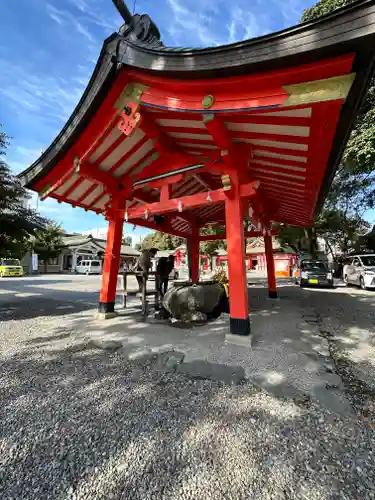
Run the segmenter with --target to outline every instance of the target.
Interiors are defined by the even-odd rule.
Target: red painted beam
[[[232,140],[239,139],[258,139],[266,141],[281,143],[280,142],[286,143],[308,144],[310,138],[296,135],[286,135],[258,132],[239,131],[232,131]],[[184,137],[176,137],[175,141],[181,145],[188,144],[193,144],[197,146],[202,145],[214,146],[217,144],[212,140],[204,136],[197,138],[192,138],[182,136]],[[192,134],[192,133],[199,134],[196,129],[184,129],[181,133]],[[177,130],[174,127],[172,133]]]
[[[232,145],[232,139],[230,133],[226,127],[225,123],[218,117],[214,115],[203,115],[203,122],[206,128],[217,145],[221,149],[227,150],[231,149]]]
[[[91,201],[90,208],[95,211],[98,210],[102,213],[104,210],[94,208],[97,203],[100,199],[106,195],[106,193],[105,192],[101,192],[92,202]]]
[[[160,202],[167,202],[171,197],[172,190],[171,189],[171,184],[167,184],[160,187]],[[180,178],[179,180],[181,180]]]
[[[80,175],[77,180],[65,191],[64,191],[62,195],[65,199],[69,199],[69,197],[75,190],[83,181],[84,180]]]
[[[157,154],[156,149],[152,149],[148,152],[141,158],[128,169],[120,178],[120,182],[123,183],[133,183],[135,179],[133,174],[138,167],[146,162],[151,159],[151,157]],[[156,159],[155,160],[150,162],[152,165]]]
[[[225,234],[212,235],[208,235],[200,236],[199,239],[201,242],[208,241],[225,240],[226,238],[226,234],[224,233]],[[260,231],[249,231],[244,233],[245,237],[245,238],[260,237],[264,234]],[[279,234],[279,230],[275,229],[271,231],[273,232],[271,234],[275,236]]]
[[[91,210],[93,209],[89,206],[77,200],[78,201],[70,202],[74,209],[76,207],[84,209],[86,211]],[[58,203],[66,202],[66,199],[62,196],[55,193],[53,193],[52,195],[51,193],[51,198],[57,199]],[[95,210],[94,210],[97,214],[101,213],[101,210],[99,209]]]
[[[290,159],[286,159],[269,157],[255,156],[250,160],[250,164],[263,165],[267,164],[271,167],[285,166],[290,167],[295,167],[290,169],[297,172],[308,171],[309,164],[306,162],[302,162]]]
[[[108,173],[97,168],[88,162],[82,162],[77,169],[77,173],[78,173],[83,177],[93,180],[103,185],[104,189],[112,193],[114,193],[120,190],[120,181],[109,174]]]
[[[144,109],[142,109],[140,127],[145,133],[148,137],[153,139],[154,143],[154,148],[162,154],[167,152],[172,153],[178,150],[178,149],[174,141],[168,136],[164,134],[158,124],[155,123],[150,113],[149,113]]]
[[[254,144],[252,147],[254,152],[253,157],[258,159],[269,158],[274,158],[274,157],[262,155],[258,153],[263,152],[268,152],[283,155],[302,157],[307,158],[308,154],[308,151],[294,149],[290,148],[286,145],[283,147],[278,147],[263,145]],[[308,162],[302,162],[301,160],[300,164],[305,164]]]
[[[73,165],[70,169],[65,172],[63,176],[51,185],[44,191],[41,193],[40,200],[43,201],[55,191],[59,188],[70,178],[73,173],[74,169]]]
[[[222,189],[210,192],[210,198],[208,201],[208,192],[198,193],[180,198],[174,198],[165,202],[153,203],[128,211],[128,215],[129,219],[140,217],[144,216],[147,210],[148,215],[155,214],[159,214],[178,211],[180,206],[181,211],[186,210],[203,205],[207,205],[224,201],[227,199],[227,192]],[[254,195],[258,186],[258,182],[254,182],[246,184],[240,186],[240,197],[249,197]]]
[[[134,182],[148,181],[154,178],[165,174],[172,175],[177,171],[186,167],[193,165],[205,163],[205,159],[209,161],[216,160],[219,158],[219,151],[214,153],[202,154],[202,156],[191,155],[179,153],[166,153],[153,162],[152,168],[148,169],[144,173],[143,171],[133,177]],[[197,168],[197,172],[202,170]],[[189,170],[185,172],[188,174]],[[194,171],[189,172],[194,173]]]
[[[183,180],[183,176],[182,174],[178,174],[176,175],[172,175],[172,176],[157,180],[149,182],[146,182],[143,186],[144,187],[148,187],[152,189],[157,189],[162,190],[163,188],[167,188],[168,186],[175,185],[182,181]],[[142,185],[139,185],[140,188]]]
[[[284,85],[311,81],[317,79],[323,79],[348,73],[352,70],[352,66],[355,54],[351,53],[336,57],[328,58],[314,62],[290,68],[258,73],[254,75],[241,75],[236,77],[220,78],[206,78],[190,80],[174,78],[168,79],[150,74],[146,74],[141,71],[126,68],[126,72],[130,80],[139,82],[158,89],[169,89],[174,91],[202,93],[205,95],[214,93],[223,89],[232,93],[232,98],[234,93],[238,92],[239,87],[250,89],[265,89],[270,86],[275,87]]]
[[[45,185],[56,183],[65,173],[71,166],[75,157],[84,158],[90,153],[110,125],[117,115],[118,111],[114,106],[117,99],[124,88],[128,80],[128,75],[122,72],[117,78],[101,106],[79,138],[70,149],[62,160],[44,177],[33,185],[33,189],[40,191]]]
[[[82,203],[98,186],[98,184],[94,183],[77,199],[77,203]]]
[[[261,124],[283,125],[306,126],[310,126],[311,122],[311,118],[307,117],[283,116],[275,116],[271,115],[267,116],[267,112],[262,115],[251,115],[247,112],[225,113],[224,112],[220,114],[220,119],[224,122],[236,123]],[[182,112],[174,113],[170,111],[168,112],[162,112],[155,114],[155,120],[159,125],[159,120],[177,120],[182,122],[187,121],[197,121],[197,113],[180,113]],[[160,124],[163,129],[166,127],[173,132],[174,127],[168,124]],[[204,131],[204,130],[196,127],[196,133]],[[183,131],[184,127],[179,127],[179,131]]]
[[[140,148],[150,139],[145,134],[144,137],[137,142],[134,146],[119,159],[108,171],[109,174],[115,173],[118,168],[127,160]]]
[[[140,218],[136,218],[131,220],[131,224],[159,231],[176,236],[180,237],[185,238],[189,235],[188,233],[176,230],[173,228],[169,221],[163,224],[157,224],[153,221]]]

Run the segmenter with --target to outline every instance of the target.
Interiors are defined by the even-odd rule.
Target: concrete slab
[[[75,341],[79,343],[93,341],[112,341],[121,342],[123,353],[131,359],[143,351],[159,354],[173,351],[184,357],[180,362],[176,359],[170,361],[171,368],[195,376],[221,378],[227,380],[236,380],[245,377],[253,381],[264,389],[282,397],[303,397],[308,396],[336,413],[351,415],[351,409],[342,387],[338,382],[330,358],[326,339],[321,336],[313,313],[301,299],[300,290],[292,286],[279,287],[280,301],[268,301],[267,289],[259,286],[249,288],[249,298],[251,306],[251,337],[233,339],[229,332],[229,315],[223,315],[217,320],[201,326],[188,327],[184,324],[176,327],[162,320],[156,320],[151,317],[145,319],[140,316],[138,307],[117,310],[117,316],[105,322],[95,319],[91,310],[71,316],[70,327],[74,333]],[[338,386],[333,391],[332,385]]]

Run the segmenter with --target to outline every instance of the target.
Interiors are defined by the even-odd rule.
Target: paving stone
[[[185,374],[195,379],[207,379],[227,382],[228,383],[237,383],[245,380],[245,372],[242,367],[238,367],[219,364],[212,363],[205,361],[198,360],[180,364],[177,368],[177,372]]]

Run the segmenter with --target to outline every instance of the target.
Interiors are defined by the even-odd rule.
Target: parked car
[[[301,287],[306,286],[314,285],[315,286],[324,286],[333,287],[333,276],[326,263],[320,260],[302,260],[300,264],[300,271],[299,276],[297,279]]]
[[[1,259],[0,260],[0,277],[15,276],[22,276],[24,275],[24,271],[18,259],[7,259],[3,258]]]
[[[101,274],[102,270],[102,266],[101,261],[97,260],[81,260],[76,266],[75,270],[76,274],[87,274],[85,275],[94,274]]]
[[[348,285],[356,285],[360,286],[363,290],[370,289],[375,289],[375,254],[366,254],[362,255],[356,255],[352,257],[348,264],[344,265],[343,274],[344,282]]]

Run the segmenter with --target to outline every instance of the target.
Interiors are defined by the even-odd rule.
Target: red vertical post
[[[225,202],[226,231],[229,284],[230,316],[230,333],[240,335],[250,335],[250,329],[247,277],[246,272],[244,244],[243,207],[239,193],[239,177],[237,172],[231,174],[232,189],[230,195]]]
[[[268,288],[269,298],[277,298],[276,282],[275,271],[274,256],[273,258],[272,239],[271,232],[270,228],[264,228],[264,238],[266,261],[267,268]]]
[[[102,276],[102,281],[98,311],[106,315],[110,315],[114,314],[117,280],[120,262],[120,254],[122,238],[124,218],[122,212],[109,221],[103,271]]]
[[[194,283],[198,283],[199,279],[199,262],[200,258],[199,251],[200,244],[199,239],[199,228],[193,228],[192,234],[187,240],[188,263],[189,269],[189,274],[190,280]]]

